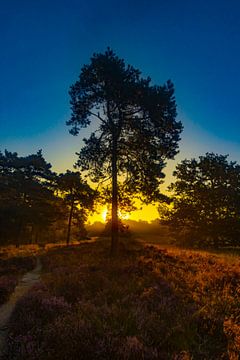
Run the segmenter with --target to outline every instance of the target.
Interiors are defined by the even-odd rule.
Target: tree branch
[[[88,111],[90,115],[94,116],[104,123],[106,126],[107,124],[107,122],[98,114],[100,113],[96,114],[90,111]]]

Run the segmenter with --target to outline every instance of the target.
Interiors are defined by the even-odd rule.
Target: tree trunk
[[[68,222],[68,227],[67,234],[66,245],[68,246],[70,242],[71,229],[72,217],[73,213],[74,201],[74,196],[72,195],[71,207],[70,210]]]
[[[37,225],[35,228],[35,232],[34,243],[37,244],[38,244],[39,236],[39,229]]]
[[[116,255],[118,248],[118,193],[117,172],[117,138],[115,133],[113,133],[112,155],[112,218],[111,239],[111,254],[112,256]]]
[[[19,221],[17,233],[16,240],[16,248],[19,248],[20,247],[21,237],[22,234],[23,222],[21,218]]]
[[[33,244],[33,233],[34,233],[33,229],[33,225],[31,223],[29,233],[30,234],[29,237],[29,244]]]
[[[0,219],[0,244],[4,243],[3,242],[3,225],[2,227],[3,222],[1,218]]]

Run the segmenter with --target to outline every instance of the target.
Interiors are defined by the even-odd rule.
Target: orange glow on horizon
[[[153,205],[149,205],[147,206],[142,206],[142,208],[138,210],[134,211],[130,213],[120,213],[119,215],[121,219],[129,220],[133,220],[137,221],[142,220],[150,222],[160,217],[159,216],[157,209],[157,207]],[[88,221],[89,223],[100,222],[106,222],[106,220],[108,215],[108,211],[106,206],[99,206],[97,210],[94,214],[89,217]]]
[[[108,217],[109,210],[105,207],[104,206],[101,212],[100,211],[101,221],[106,222]],[[119,214],[119,218],[123,220],[125,219],[129,219],[130,215],[129,213],[124,213],[120,211],[117,213]],[[94,220],[91,220],[91,222],[98,221],[100,220],[95,220],[95,216],[96,218],[99,214],[98,215],[97,213],[93,215]]]

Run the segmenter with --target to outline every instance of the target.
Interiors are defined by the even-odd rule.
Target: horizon
[[[11,0],[2,6],[0,11],[2,36],[0,41],[3,52],[0,69],[2,82],[0,112],[0,150],[16,151],[21,157],[43,148],[44,158],[53,165],[53,170],[59,173],[72,168],[77,158],[75,154],[83,146],[82,138],[89,135],[91,128],[82,130],[80,136],[74,137],[69,134],[65,122],[70,118],[70,110],[68,89],[78,78],[82,66],[87,63],[94,52],[104,51],[107,46],[111,46],[122,59],[140,69],[144,76],[151,76],[153,84],[162,84],[170,78],[175,84],[178,119],[182,121],[184,128],[179,146],[179,153],[174,160],[169,161],[164,171],[166,175],[163,192],[173,179],[172,172],[176,164],[183,159],[197,157],[208,152],[223,154],[229,154],[229,159],[237,161],[240,157],[240,111],[238,107],[238,94],[240,49],[237,40],[240,33],[240,27],[237,15],[240,9],[240,4],[236,1],[231,1],[231,6],[224,1],[213,1],[207,4],[199,2],[187,2],[183,4],[175,0],[171,4],[141,1],[136,6],[134,1],[123,1],[116,4],[110,1],[102,2],[95,0],[88,4],[73,0],[59,0],[57,7],[45,0],[37,4],[27,0],[20,3],[16,0]],[[155,208],[151,206],[131,214],[132,219],[154,219],[157,215]]]

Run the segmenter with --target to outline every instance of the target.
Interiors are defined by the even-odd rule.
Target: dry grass
[[[19,249],[13,246],[9,246],[7,247],[2,247],[0,250],[0,305],[6,302],[9,298],[14,289],[23,273],[28,271],[34,268],[36,264],[36,258],[35,260],[36,251],[36,247],[30,246],[25,246]]]
[[[39,246],[37,245],[22,245],[18,248],[14,245],[8,245],[10,246],[6,246],[0,247],[0,259],[4,259],[16,257],[29,257],[37,255],[39,252]]]
[[[240,348],[239,308],[240,302],[240,267],[238,259],[230,261],[220,256],[200,252],[175,249],[164,249],[132,241],[122,242],[118,258],[110,259],[108,255],[109,241],[105,239],[94,243],[50,249],[42,258],[44,272],[41,284],[30,291],[18,304],[12,317],[7,359],[71,360],[78,359],[163,359],[197,359],[206,360],[226,359],[237,360]]]

